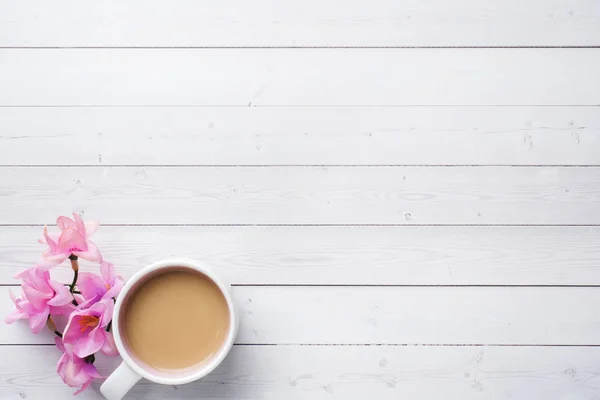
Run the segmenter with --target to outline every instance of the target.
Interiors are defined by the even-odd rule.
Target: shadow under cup
[[[175,266],[161,268],[145,276],[135,283],[123,298],[118,320],[117,329],[125,350],[134,362],[150,374],[157,377],[182,379],[198,375],[203,369],[210,368],[204,374],[210,372],[212,361],[218,358],[222,359],[228,350],[226,345],[229,341],[234,325],[231,311],[233,308],[220,286],[208,276],[192,268]]]

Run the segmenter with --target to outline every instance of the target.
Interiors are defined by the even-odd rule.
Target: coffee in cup
[[[229,285],[207,266],[190,260],[166,260],[148,266],[128,280],[116,301],[113,319],[113,332],[116,346],[124,362],[108,377],[100,389],[108,400],[119,400],[143,377],[156,383],[178,385],[194,381],[208,374],[221,363],[230,350],[237,334],[238,320]]]
[[[133,356],[150,368],[160,371],[174,371],[192,368],[211,359],[223,345],[229,329],[229,309],[226,299],[217,285],[205,275],[187,268],[176,266],[146,278],[124,301],[119,323],[124,344],[130,349]]]

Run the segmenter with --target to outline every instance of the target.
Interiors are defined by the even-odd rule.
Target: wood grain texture
[[[140,382],[128,399],[264,399],[583,400],[600,399],[600,313],[600,121],[600,2],[595,0],[506,1],[373,0],[281,2],[275,0],[200,2],[193,0],[19,1],[0,0],[0,316],[14,309],[7,291],[18,289],[11,275],[37,261],[42,248],[35,243],[43,223],[53,223],[57,215],[72,212],[106,223],[94,239],[126,278],[150,262],[178,255],[201,260],[230,279],[241,316],[241,330],[230,358],[204,381],[175,388]],[[69,399],[74,390],[63,385],[54,370],[58,357],[50,331],[33,336],[23,321],[13,325],[0,324],[0,400]],[[99,358],[100,371],[107,375],[119,361]],[[97,382],[81,399],[100,399]],[[69,282],[69,269],[56,269],[56,279]]]
[[[368,2],[357,0],[345,1],[343,8],[334,0],[319,1],[311,0],[295,3],[266,0],[255,1],[250,4],[234,0],[199,3],[193,0],[163,1],[129,1],[125,4],[116,0],[97,2],[66,0],[56,1],[51,5],[41,0],[2,1],[0,5],[0,46],[203,46],[471,46],[579,46],[600,44],[600,6],[593,0],[518,1],[484,2],[473,0],[461,0],[450,3],[433,0],[379,0]]]
[[[258,226],[252,227],[126,227],[101,227],[93,239],[100,247],[105,258],[115,264],[119,272],[127,278],[143,267],[161,259],[181,257],[195,259],[213,267],[235,284],[421,285],[600,285],[600,227],[311,227]],[[12,277],[39,259],[43,247],[35,240],[41,235],[42,227],[0,227],[0,284],[17,284]],[[67,267],[54,269],[56,280],[69,282],[72,272]],[[81,269],[97,272],[97,266],[81,259]]]
[[[600,223],[600,169],[596,167],[583,168],[493,167],[476,168],[462,167],[449,168],[429,167],[235,167],[66,167],[36,168],[0,167],[0,220],[4,224],[29,224],[54,223],[57,210],[81,212],[86,217],[100,220],[107,224],[400,224],[409,225],[432,224],[564,224],[587,225]]]
[[[36,49],[2,49],[0,55],[0,106],[167,105],[232,106],[369,105],[600,105],[600,53],[595,49]]]
[[[599,348],[531,347],[506,348],[501,347],[361,347],[235,346],[225,362],[210,375],[198,382],[175,387],[159,385],[142,380],[125,399],[243,399],[301,400],[308,399],[358,399],[371,398],[395,400],[399,398],[483,400],[511,399],[518,400],[545,399],[565,399],[570,400],[593,399],[600,395],[600,380],[597,361],[600,356]],[[54,370],[59,354],[54,347],[25,347],[1,346],[0,352],[0,391],[4,400],[24,400],[69,399],[74,390],[64,385]],[[98,390],[99,381],[76,398],[84,400],[103,400]],[[105,375],[118,365],[118,358],[102,358],[96,363]]]
[[[600,108],[596,107],[243,107],[232,108],[212,107],[172,108],[0,108],[0,164],[5,165],[150,165],[154,164],[171,165],[383,165],[600,165]],[[72,145],[78,151],[67,151]]]
[[[600,287],[353,287],[292,287],[239,286],[233,288],[234,299],[239,306],[240,326],[237,343],[252,344],[357,344],[432,345],[449,344],[453,345],[476,344],[524,345],[600,345],[597,333],[600,328],[600,317],[595,306],[600,300]],[[0,324],[0,339],[3,344],[18,344],[53,343],[53,334],[48,331],[35,335],[31,334],[25,321],[10,325]],[[0,287],[0,315],[7,315],[14,307],[8,295],[9,287]]]

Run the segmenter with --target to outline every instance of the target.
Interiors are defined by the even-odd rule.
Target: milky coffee
[[[154,369],[168,371],[190,369],[209,360],[222,346],[227,337],[230,318],[228,304],[219,287],[210,279],[201,273],[188,269],[175,267],[151,277],[140,283],[125,300],[119,323],[121,333],[126,344],[136,358]]]

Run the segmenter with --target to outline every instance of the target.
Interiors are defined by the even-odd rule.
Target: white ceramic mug
[[[101,393],[109,400],[120,400],[142,377],[157,383],[169,385],[178,385],[188,383],[199,379],[205,376],[215,369],[224,359],[233,345],[238,329],[238,319],[236,309],[231,294],[231,286],[204,265],[190,260],[174,260],[161,261],[146,267],[129,279],[119,295],[115,305],[112,323],[112,329],[117,348],[123,360],[121,364],[107,379],[100,388]],[[229,332],[220,350],[209,360],[192,369],[164,374],[154,371],[135,359],[130,350],[124,343],[120,329],[119,322],[123,304],[128,295],[143,285],[144,278],[175,267],[186,267],[200,272],[212,280],[220,289],[228,304],[230,317]]]

